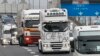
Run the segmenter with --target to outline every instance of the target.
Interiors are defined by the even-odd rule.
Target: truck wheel
[[[41,49],[39,49],[41,46],[41,44],[39,42],[38,45],[39,43],[38,48],[39,52],[41,53]]]
[[[12,45],[13,44],[12,41],[11,39],[9,44]]]
[[[3,40],[1,40],[1,45],[4,45]]]
[[[74,52],[74,41],[71,41],[70,46],[71,44],[71,52]]]
[[[28,46],[28,44],[24,44],[24,40],[23,37],[19,37],[19,45],[22,46]]]
[[[43,53],[42,44],[43,43],[39,43],[38,48],[39,52],[42,53]],[[40,49],[39,50],[39,48],[40,48]]]
[[[40,43],[40,46],[41,50],[38,50],[41,52],[39,53],[46,54],[46,52],[43,52],[42,43]]]
[[[23,46],[23,41],[22,37],[19,37],[19,45],[22,46]]]

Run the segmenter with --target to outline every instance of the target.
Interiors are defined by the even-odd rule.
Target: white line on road
[[[30,48],[24,47],[21,48],[28,49]]]
[[[7,46],[4,45],[3,47],[5,48]]]
[[[32,55],[35,56],[40,56],[38,55]]]
[[[32,54],[36,54],[36,52],[29,52]]]
[[[31,49],[27,49],[27,51],[31,52],[32,50]]]

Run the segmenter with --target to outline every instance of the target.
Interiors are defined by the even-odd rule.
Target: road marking
[[[3,47],[5,48],[7,46],[4,45]]]
[[[30,48],[24,47],[22,48],[27,49],[28,49]]]
[[[32,55],[35,56],[40,56],[38,55]]]
[[[27,49],[27,51],[31,52],[32,50],[31,49]]]
[[[36,52],[29,52],[32,54],[36,54]]]

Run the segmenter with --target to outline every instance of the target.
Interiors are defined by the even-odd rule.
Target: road
[[[18,45],[3,45],[5,46],[0,45],[0,56],[72,56],[72,54],[64,53],[59,53],[61,54],[56,53],[42,54],[38,52],[38,50],[37,46],[34,46],[22,47]]]

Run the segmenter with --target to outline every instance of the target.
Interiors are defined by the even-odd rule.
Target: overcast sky
[[[28,6],[29,4],[31,8],[33,8],[37,6],[39,7],[39,4],[42,8],[43,7],[47,6],[46,7],[48,6],[46,5],[48,0],[43,1],[45,0],[25,0],[28,4]],[[20,1],[21,3],[21,0],[7,0],[9,4],[13,4],[11,3],[16,4],[17,2],[17,5]],[[5,0],[0,0],[0,4],[1,3]],[[41,2],[40,4],[38,3]],[[40,5],[41,4],[43,5]]]
[[[9,4],[10,3],[15,2],[17,3],[21,1],[22,0],[7,0]],[[31,1],[32,3],[33,0],[27,0],[25,1],[29,3],[29,1]],[[2,1],[4,0],[0,0],[0,4]]]
[[[12,3],[16,4],[17,2],[17,4],[22,0],[7,0],[9,4],[13,4]],[[29,4],[30,2],[31,6],[32,8],[33,6],[33,4],[34,0],[28,0],[24,0]],[[4,2],[2,1],[4,0],[0,0],[0,3]],[[35,1],[39,1],[37,0],[35,0]]]

